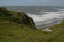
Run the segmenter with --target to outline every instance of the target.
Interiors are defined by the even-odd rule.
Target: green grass
[[[53,32],[44,32],[40,30],[35,30],[30,28],[30,26],[27,25],[24,25],[24,28],[21,27],[22,27],[15,23],[9,22],[7,20],[6,22],[4,21],[4,22],[0,22],[0,42],[63,42],[64,41],[64,24],[57,24],[57,25],[55,25],[49,29],[53,30]],[[60,30],[59,28],[61,28]],[[54,30],[53,30],[54,29]]]
[[[7,11],[8,10],[4,7],[0,7],[0,22],[5,21],[14,22],[18,24],[22,24],[31,25],[32,28],[35,29],[36,29],[34,24],[32,18],[27,15],[23,12],[19,12]]]
[[[0,11],[0,42],[64,42],[64,19],[61,24],[57,24],[52,27],[48,28],[54,31],[52,32],[44,32],[41,30],[36,30],[35,27],[34,23],[32,22],[33,20],[29,17],[27,17],[27,14],[26,16],[24,12],[14,12],[10,11],[12,12],[5,10],[7,9],[2,9],[2,11]],[[19,24],[23,24],[24,28],[19,25]],[[12,16],[13,15],[15,16]]]

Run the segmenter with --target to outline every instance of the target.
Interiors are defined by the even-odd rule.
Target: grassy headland
[[[51,27],[49,29],[51,29],[53,32],[45,32],[41,30],[37,30],[33,21],[32,18],[28,16],[24,12],[13,12],[13,11],[9,11],[5,7],[0,7],[0,42],[64,42],[64,20],[59,24],[54,25],[53,27]],[[20,25],[20,24],[22,24]],[[23,25],[21,26],[21,25]]]

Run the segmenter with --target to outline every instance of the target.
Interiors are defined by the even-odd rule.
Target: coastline
[[[40,28],[36,28],[39,30],[46,29],[54,26],[56,24],[52,25]]]
[[[49,26],[38,28],[37,29],[37,30],[41,30],[49,28],[54,26],[56,24],[54,24]],[[63,23],[64,19],[59,23],[57,24],[59,24]]]

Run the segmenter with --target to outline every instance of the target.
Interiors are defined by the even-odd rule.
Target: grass
[[[57,24],[50,28],[52,30],[54,31],[52,32],[44,32],[40,30],[36,30],[32,29],[28,26],[28,27],[24,25],[24,28],[23,28],[20,26],[18,24],[6,21],[7,22],[0,22],[0,42],[63,42],[64,40],[64,24]],[[10,24],[9,25],[9,23],[10,23]],[[61,28],[61,29],[60,30],[60,28]]]
[[[62,21],[62,23],[61,24],[56,24],[56,25],[54,25],[53,27],[51,27],[49,29],[53,30],[53,32],[44,32],[42,30],[36,30],[36,29],[34,29],[35,28],[35,25],[33,24],[33,22],[32,22],[33,20],[31,20],[31,18],[26,18],[29,19],[29,23],[28,20],[25,21],[23,20],[23,21],[19,19],[25,18],[28,16],[24,15],[24,13],[23,12],[18,13],[18,12],[9,12],[8,10],[7,12],[0,12],[0,42],[64,42],[64,22]],[[23,23],[24,28],[19,25],[20,22],[22,24],[22,22],[25,22],[25,23]],[[12,13],[14,16],[11,16]],[[26,23],[26,21],[28,22],[27,24],[25,24]],[[15,19],[15,21],[13,21]],[[8,15],[7,15],[8,14]],[[20,16],[19,16],[20,15]],[[20,21],[21,21],[21,22]]]

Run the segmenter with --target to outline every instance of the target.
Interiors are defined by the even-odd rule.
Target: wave
[[[59,18],[59,19],[64,17],[60,17],[63,16],[63,15],[55,13],[56,12],[45,12],[48,13],[44,15],[42,14],[38,15],[27,13],[28,15],[29,16],[33,18],[34,22],[38,22],[48,20],[55,18]]]
[[[17,7],[7,7],[8,10],[16,12],[25,12],[28,16],[32,17],[34,21],[36,26],[40,25],[39,26],[41,25],[41,27],[44,23],[46,25],[47,23],[47,25],[59,23],[58,21],[59,21],[63,20],[64,16],[64,8],[63,10],[64,6],[63,8],[61,7],[19,7],[21,8]],[[26,10],[27,10],[27,11],[26,12]]]
[[[60,21],[63,20],[64,16],[64,9],[63,11],[53,12],[44,12],[47,14],[43,14],[41,11],[41,14],[37,15],[38,14],[33,14],[27,13],[28,16],[32,17],[37,27],[37,25],[39,25],[52,23],[56,21]],[[57,22],[57,24],[58,24],[58,23]]]

